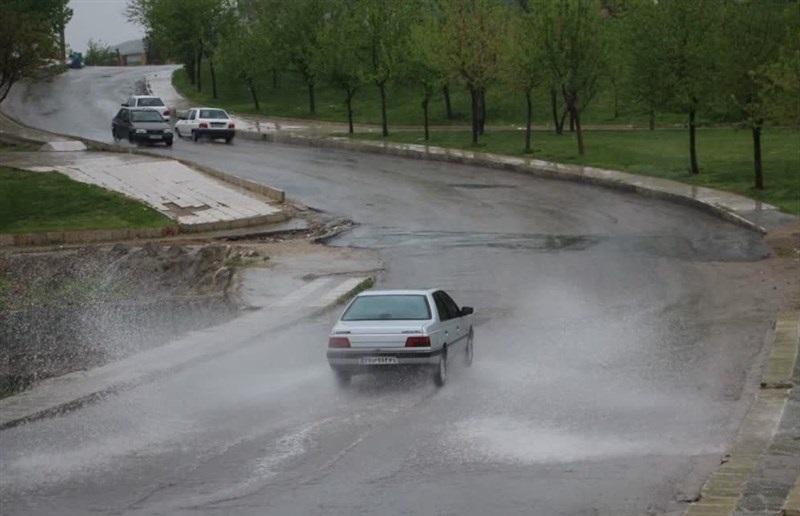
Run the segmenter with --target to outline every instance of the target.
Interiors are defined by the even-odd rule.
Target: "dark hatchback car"
[[[139,109],[124,107],[115,115],[112,121],[112,135],[115,141],[126,138],[132,143],[163,143],[167,146],[173,146],[173,131],[159,112],[151,109]]]

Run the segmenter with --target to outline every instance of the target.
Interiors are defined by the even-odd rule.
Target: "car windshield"
[[[221,110],[200,110],[200,118],[207,119],[229,119],[228,115],[225,111]]]
[[[135,122],[160,122],[164,121],[163,117],[159,113],[155,111],[149,110],[144,110],[140,111],[131,111],[131,120]]]
[[[343,315],[341,320],[348,321],[381,320],[431,320],[431,312],[426,297],[422,295],[370,295],[356,298]]]
[[[163,101],[160,98],[154,97],[150,98],[140,98],[138,104],[139,106],[146,107],[163,107],[164,105]]]

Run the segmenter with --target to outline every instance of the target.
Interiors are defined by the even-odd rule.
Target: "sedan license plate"
[[[395,365],[399,363],[397,357],[389,356],[383,357],[361,357],[359,360],[360,365]]]
[[[154,134],[152,134],[148,136],[150,137],[148,138],[153,139],[162,139],[162,135]]]
[[[215,123],[211,123],[211,127],[218,128],[223,128],[225,127],[225,123],[219,123],[213,122]]]

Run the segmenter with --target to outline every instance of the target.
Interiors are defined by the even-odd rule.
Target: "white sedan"
[[[467,366],[472,365],[474,332],[472,320],[473,308],[466,306],[460,308],[447,293],[440,289],[423,290],[379,290],[362,292],[350,302],[330,332],[327,355],[328,361],[340,384],[347,385],[353,375],[407,366],[433,369],[433,377],[437,386],[443,386],[447,378],[448,362],[459,356]]]
[[[231,143],[235,135],[235,125],[228,113],[224,110],[216,108],[211,108],[200,107],[196,108],[191,108],[180,115],[174,127],[175,133],[178,137],[191,137],[193,141],[197,141],[201,138],[218,139],[224,139],[227,143]]]

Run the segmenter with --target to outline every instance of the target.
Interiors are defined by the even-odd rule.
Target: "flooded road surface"
[[[425,376],[358,377],[347,390],[337,388],[323,354],[332,313],[286,329],[265,328],[262,335],[236,351],[64,416],[2,431],[0,475],[4,514],[217,514],[221,515],[488,514],[617,516],[678,513],[721,457],[749,403],[774,307],[770,282],[759,260],[768,254],[760,236],[691,209],[625,193],[481,168],[240,140],[233,145],[180,141],[164,152],[285,189],[288,196],[333,216],[349,218],[358,225],[330,244],[377,249],[386,266],[379,287],[441,287],[452,291],[457,302],[476,307],[476,360],[472,369],[457,368],[441,391]],[[130,69],[99,72],[88,68],[58,79],[50,88],[25,95],[27,122],[49,128],[66,127],[57,103],[74,102],[78,74],[104,74],[91,95],[113,105],[142,72]],[[70,120],[73,130],[90,137],[113,116],[86,95],[92,108]]]

